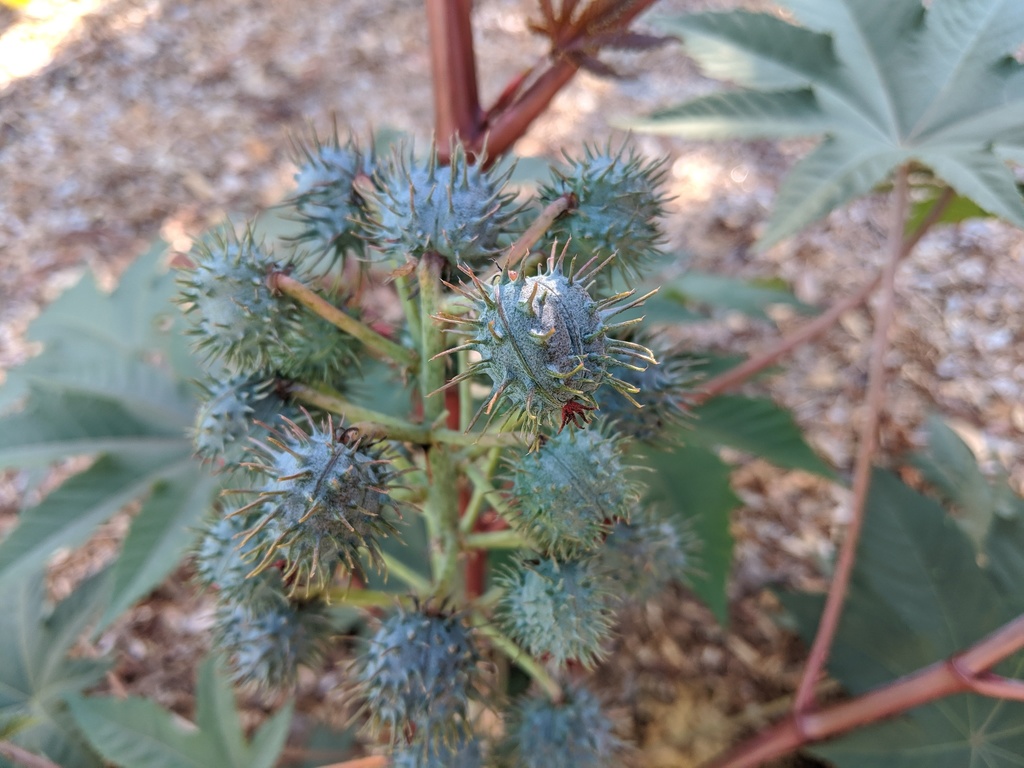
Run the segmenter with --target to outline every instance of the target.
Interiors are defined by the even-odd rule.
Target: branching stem
[[[794,332],[781,339],[766,351],[711,379],[687,401],[690,406],[700,405],[713,397],[730,390],[772,365],[796,348],[829,330],[845,312],[855,309],[869,297],[882,280],[881,272],[850,295],[832,305],[824,312],[806,323]],[[904,240],[900,248],[900,260],[910,254],[924,235],[941,217],[956,194],[948,187],[935,202],[927,215],[915,232]]]
[[[360,341],[377,357],[401,364],[411,369],[418,367],[418,357],[416,353],[390,340],[368,326],[343,312],[300,281],[281,272],[274,272],[268,279],[268,285],[272,291],[278,291],[288,296],[328,322]]]
[[[514,268],[518,263],[543,236],[558,217],[575,208],[578,203],[572,194],[564,194],[554,200],[545,207],[529,227],[511,247],[503,260],[499,264],[501,268]]]
[[[529,543],[519,532],[512,529],[501,530],[472,533],[464,537],[464,544],[469,549],[480,549],[484,550],[501,549],[517,549],[528,547]]]
[[[522,649],[490,623],[486,617],[475,615],[475,621],[478,631],[490,638],[492,644],[516,664],[540,685],[551,699],[556,702],[560,701],[562,697],[562,691],[560,686],[548,672],[528,653]]]

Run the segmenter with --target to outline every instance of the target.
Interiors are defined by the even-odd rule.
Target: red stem
[[[837,630],[843,604],[856,559],[856,551],[863,522],[873,458],[877,445],[877,430],[884,399],[885,367],[884,360],[888,345],[888,336],[895,312],[895,278],[902,251],[903,235],[908,207],[908,172],[905,165],[896,172],[888,252],[882,278],[882,297],[872,340],[865,418],[860,430],[852,487],[852,514],[843,541],[817,633],[811,648],[807,664],[795,696],[794,709],[798,714],[814,703],[815,686],[827,660]]]
[[[957,656],[933,664],[859,697],[812,712],[797,713],[707,764],[704,768],[754,768],[789,753],[802,746],[827,739],[853,729],[891,717],[946,696],[974,691],[979,692],[978,685],[997,677],[986,674],[988,669],[1024,647],[1024,616],[1020,616],[997,630]],[[1000,690],[995,696],[1004,698]]]
[[[440,160],[448,163],[451,140],[458,135],[466,146],[476,147],[479,143],[483,119],[479,101],[471,15],[472,0],[426,0],[426,11],[428,23],[434,91],[436,143]]]

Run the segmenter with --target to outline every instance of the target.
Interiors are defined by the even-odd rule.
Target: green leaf
[[[808,445],[789,411],[764,398],[753,398],[737,395],[720,395],[693,409],[691,427],[682,438],[689,444],[710,447],[726,446],[754,454],[782,467],[800,469],[829,478],[835,478],[835,473]]]
[[[0,467],[31,467],[79,455],[96,458],[88,469],[70,478],[35,507],[24,511],[19,524],[0,545],[0,581],[10,580],[32,563],[44,561],[58,548],[80,545],[96,528],[130,502],[146,500],[127,535],[122,558],[113,567],[114,594],[101,624],[106,625],[120,612],[159,583],[176,565],[192,538],[192,527],[207,506],[215,484],[195,459],[189,433],[197,405],[190,381],[198,372],[187,351],[179,312],[170,302],[176,291],[173,277],[162,264],[166,247],[160,242],[126,271],[118,288],[112,295],[99,291],[92,281],[82,281],[53,302],[30,327],[29,337],[44,344],[42,353],[11,372],[0,398]],[[10,410],[18,402],[22,410]]]
[[[945,207],[938,221],[942,223],[959,223],[966,220],[976,218],[991,218],[992,214],[980,207],[973,201],[966,197],[958,195],[952,198]],[[927,196],[913,203],[907,222],[906,228],[908,232],[914,232],[919,228],[932,209],[939,197],[940,191],[933,187]]]
[[[755,318],[769,320],[766,309],[777,304],[791,307],[803,314],[815,314],[815,308],[801,302],[787,289],[782,281],[759,281],[734,278],[695,271],[689,271],[680,277],[668,283],[664,288],[668,293],[679,298],[686,303],[723,308],[738,311]]]
[[[0,632],[0,731],[8,731],[6,738],[31,752],[44,755],[64,768],[98,768],[101,764],[68,717],[63,701],[65,695],[83,690],[100,680],[109,666],[105,661],[67,658],[69,651],[101,609],[109,590],[109,574],[103,573],[86,580],[73,594],[48,612],[43,573],[38,563],[15,582],[0,590],[0,612],[4,617],[5,631]]]
[[[1017,610],[999,595],[987,573],[978,565],[971,542],[938,504],[905,486],[893,475],[877,470],[873,475],[856,565],[828,670],[854,695],[864,692],[947,657],[973,643],[1017,615]],[[1018,758],[1024,751],[1024,705],[967,695],[951,697],[914,710],[893,721],[861,729],[813,750],[840,768],[872,766],[891,768],[960,768],[968,766],[999,768],[1021,765]],[[804,638],[813,638],[822,598],[806,596],[784,596],[784,603],[791,608]],[[1010,675],[1021,672],[1021,663],[999,670]]]
[[[1018,226],[1024,226],[1024,202],[1003,159],[1024,157],[1024,67],[1010,56],[1024,39],[1024,5],[1016,0],[938,0],[926,9],[919,0],[784,0],[802,26],[765,14],[738,11],[677,16],[662,22],[664,29],[682,37],[687,51],[708,75],[744,88],[666,108],[637,123],[643,129],[698,138],[824,135],[826,141],[795,167],[784,183],[760,245],[766,248],[870,190],[903,163],[922,162],[966,198]]]
[[[288,733],[292,712],[291,701],[261,727],[250,744],[246,742],[233,690],[225,673],[213,658],[207,658],[200,667],[197,683],[197,722],[195,726],[182,722],[176,715],[147,699],[69,696],[67,700],[71,714],[92,745],[107,761],[124,768],[211,768],[272,768],[276,763]]]
[[[979,470],[975,456],[959,436],[938,417],[932,415],[927,422],[927,450],[916,454],[912,458],[913,464],[921,470],[926,480],[934,486],[962,512],[960,523],[980,550],[989,531],[995,511],[993,490],[988,480]]]
[[[672,451],[649,451],[645,464],[655,471],[654,478],[647,481],[649,490],[648,501],[658,503],[685,520],[688,528],[700,543],[698,553],[699,571],[689,579],[695,591],[724,625],[728,620],[727,583],[732,563],[733,539],[730,530],[730,514],[741,503],[730,487],[731,468],[711,451],[701,447],[687,445]]]

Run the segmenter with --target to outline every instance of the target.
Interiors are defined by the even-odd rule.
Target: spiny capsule
[[[619,521],[613,527],[596,556],[609,577],[620,585],[625,593],[638,600],[648,600],[674,580],[680,580],[693,570],[692,559],[695,539],[673,521],[659,514],[651,506],[645,506],[629,522]]]
[[[614,732],[612,723],[602,710],[600,702],[594,694],[580,685],[565,686],[563,698],[556,702],[546,697],[531,697],[521,700],[506,720],[506,734],[497,751],[497,765],[501,768],[616,768],[622,765],[626,745]]]
[[[257,519],[246,535],[246,539],[258,536],[269,525],[279,534],[261,548],[259,560],[252,571],[256,573],[280,559],[286,560],[285,577],[292,583],[321,586],[329,582],[339,561],[343,561],[353,573],[360,571],[359,550],[365,548],[376,567],[382,567],[378,538],[396,531],[387,514],[396,510],[387,488],[395,474],[380,445],[367,440],[355,430],[335,428],[332,418],[320,427],[307,415],[312,430],[308,433],[288,419],[286,431],[274,431],[259,448],[257,461],[246,465],[270,480],[257,493],[256,500],[240,509],[236,514],[257,513]]]
[[[268,367],[272,361],[271,350],[297,323],[298,309],[288,298],[276,295],[267,284],[268,277],[275,272],[288,271],[292,265],[276,258],[267,246],[256,242],[250,228],[240,237],[232,233],[217,233],[197,243],[191,254],[194,266],[183,271],[178,281],[181,288],[179,301],[194,324],[189,333],[197,337],[196,348],[207,360],[220,359],[237,372],[252,373]]]
[[[286,597],[284,584],[279,569],[269,568],[252,577],[255,558],[268,539],[274,538],[273,527],[265,528],[259,536],[243,541],[244,533],[255,523],[256,515],[235,515],[229,514],[215,517],[207,523],[196,549],[193,562],[197,581],[206,588],[216,588],[220,602],[254,604],[264,602],[284,602]]]
[[[644,332],[639,332],[631,339],[652,349],[660,364],[641,371],[627,369],[622,375],[622,380],[640,390],[631,398],[642,407],[637,409],[634,404],[614,391],[605,390],[599,399],[602,411],[607,421],[614,424],[616,430],[637,441],[660,447],[678,444],[689,415],[687,404],[700,378],[693,370],[694,357],[677,345],[673,345]]]
[[[493,416],[496,406],[503,401],[510,408],[509,418],[524,422],[528,431],[535,433],[542,425],[579,425],[598,404],[593,394],[604,383],[631,399],[637,388],[611,375],[609,369],[616,366],[639,370],[656,362],[650,350],[640,344],[614,338],[612,334],[640,322],[640,318],[611,324],[616,315],[642,304],[650,294],[631,300],[634,291],[628,291],[597,301],[587,292],[593,279],[605,264],[591,260],[575,271],[573,262],[565,269],[566,246],[557,258],[553,249],[546,270],[532,276],[505,270],[489,284],[482,283],[471,270],[465,270],[476,291],[457,289],[475,304],[475,316],[438,315],[438,319],[460,324],[469,341],[444,353],[450,354],[466,348],[479,352],[482,359],[446,386],[483,373],[493,381],[492,391],[474,418],[474,423],[483,412]]]
[[[639,497],[638,485],[629,479],[622,461],[622,439],[594,428],[562,432],[546,440],[539,450],[521,456],[510,463],[513,478],[514,516],[511,523],[548,555],[561,559],[580,556],[599,545],[615,520],[628,518]]]
[[[379,169],[376,178],[377,190],[369,199],[370,214],[366,236],[388,256],[398,260],[417,259],[430,250],[444,256],[452,267],[464,263],[475,266],[485,265],[499,252],[502,235],[508,235],[516,222],[520,207],[515,201],[515,195],[504,190],[512,169],[501,171],[485,169],[483,159],[472,165],[462,144],[452,143],[450,165],[439,165],[436,149],[432,150],[426,162],[418,161],[411,151],[397,150],[389,163]]]
[[[540,201],[546,204],[565,194],[572,194],[575,204],[567,214],[557,219],[548,232],[548,239],[564,241],[571,237],[575,250],[586,258],[596,256],[604,258],[613,253],[619,254],[615,266],[627,279],[639,276],[643,266],[657,256],[664,236],[659,223],[667,200],[657,189],[665,178],[664,161],[647,162],[631,147],[624,145],[614,153],[610,144],[603,150],[586,145],[582,159],[564,155],[568,168],[564,170],[552,169],[552,179],[540,189]]]
[[[203,394],[203,401],[198,410],[192,434],[197,456],[206,461],[222,460],[229,466],[235,464],[248,446],[248,438],[263,431],[253,423],[273,424],[286,404],[274,393],[272,380],[257,374],[233,376],[220,380],[211,377],[198,384]]]
[[[603,642],[609,637],[613,620],[614,591],[608,578],[592,558],[561,561],[548,559],[532,560],[520,557],[516,566],[502,574],[498,580],[504,590],[497,612],[498,621],[512,639],[519,643],[534,656],[548,656],[557,666],[571,660],[590,667],[604,656]]]
[[[313,385],[325,384],[337,391],[344,392],[347,388],[346,384],[359,374],[359,359],[353,338],[320,317],[309,312],[302,312],[294,326],[281,341],[280,345],[271,349],[272,369],[282,377]]]
[[[482,768],[484,764],[480,740],[470,734],[460,732],[455,740],[447,743],[441,739],[429,739],[417,738],[412,743],[396,749],[392,757],[392,768]]]
[[[292,240],[297,243],[312,246],[313,252],[307,257],[309,267],[318,268],[326,259],[328,270],[341,263],[348,252],[361,254],[366,248],[360,231],[365,224],[365,202],[355,183],[362,176],[368,185],[374,169],[374,153],[362,151],[351,137],[342,145],[335,125],[333,135],[325,142],[313,132],[309,140],[294,142],[297,170],[295,175],[296,189],[289,200],[295,208],[296,218],[303,228]]]
[[[430,743],[454,744],[468,733],[468,703],[479,696],[480,676],[478,665],[480,658],[472,632],[461,615],[422,608],[410,611],[400,610],[383,621],[356,662],[355,679],[370,717],[370,724],[375,733],[384,734],[395,744],[402,736],[414,734]]]
[[[283,601],[224,603],[216,611],[214,635],[216,647],[228,657],[235,682],[242,684],[254,683],[262,687],[278,688],[294,683],[299,665],[313,666],[321,661],[333,633],[325,603],[319,599],[299,604]]]

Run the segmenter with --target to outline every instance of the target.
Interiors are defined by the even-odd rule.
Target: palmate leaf
[[[1016,0],[936,0],[927,11],[920,0],[782,0],[802,27],[767,14],[740,11],[679,16],[663,20],[664,29],[682,38],[689,53],[709,76],[734,83],[740,90],[708,95],[655,113],[632,124],[645,130],[700,138],[826,136],[822,144],[795,167],[783,183],[761,245],[766,247],[793,233],[855,197],[867,193],[899,165],[913,160],[929,167],[960,194],[1018,226],[1024,226],[1024,203],[1004,159],[1024,159],[1024,67],[1010,56],[1024,38],[1024,5]]]
[[[23,511],[19,524],[0,545],[0,584],[17,579],[26,567],[48,558],[57,548],[79,545],[100,525],[128,503],[140,500],[144,502],[133,522],[121,556],[113,565],[113,592],[103,624],[153,588],[176,566],[192,537],[193,528],[206,509],[214,487],[207,471],[192,458],[193,448],[188,433],[197,406],[189,381],[196,373],[178,324],[179,313],[169,301],[176,291],[172,275],[160,268],[165,248],[159,244],[126,271],[116,292],[106,296],[90,281],[83,281],[52,303],[30,327],[29,337],[44,344],[42,353],[13,371],[0,397],[0,467],[34,467],[75,456],[95,457],[88,469],[68,479],[37,506]]]
[[[70,695],[67,699],[71,715],[92,746],[110,763],[127,768],[142,766],[155,768],[273,768],[288,736],[292,713],[291,701],[270,719],[247,742],[236,705],[234,691],[227,676],[214,659],[209,658],[200,666],[196,690],[197,703],[195,728],[183,727],[174,714],[149,700],[138,698],[121,699]]]
[[[64,706],[64,696],[87,688],[100,680],[109,666],[105,662],[86,659],[69,659],[68,654],[91,620],[95,619],[109,592],[110,574],[106,572],[88,579],[70,596],[50,611],[47,605],[43,572],[38,565],[0,591],[0,613],[5,631],[0,632],[0,732],[8,731],[5,737],[31,752],[44,755],[64,768],[98,768],[102,764],[76,729]]]
[[[969,538],[935,502],[915,492],[891,475],[878,470],[873,477],[858,558],[837,638],[830,655],[829,670],[852,694],[859,694],[947,657],[973,643],[1017,615],[1017,609],[977,561]],[[1024,749],[1024,704],[960,694],[916,709],[894,720],[858,730],[813,750],[840,768],[1007,768],[1020,765]],[[817,596],[784,596],[784,602],[795,616],[801,633],[808,641],[813,637],[823,600]],[[998,668],[1002,674],[1019,675],[1024,669],[1019,658]]]

